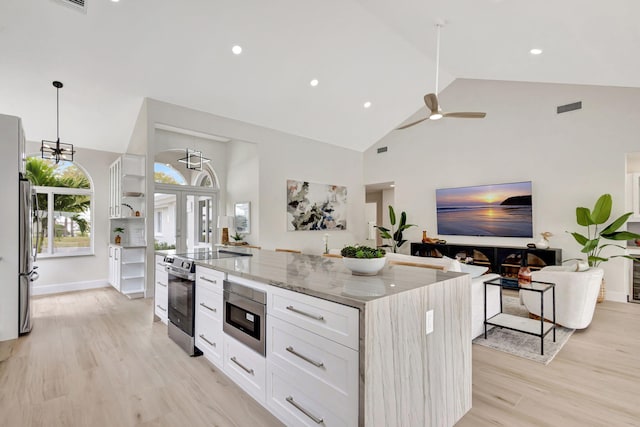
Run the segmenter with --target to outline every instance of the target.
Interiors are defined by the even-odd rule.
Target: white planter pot
[[[359,275],[368,276],[375,275],[384,268],[386,261],[386,257],[378,258],[365,259],[357,258],[352,258],[344,257],[343,260],[345,266],[353,272],[351,273],[355,275]]]

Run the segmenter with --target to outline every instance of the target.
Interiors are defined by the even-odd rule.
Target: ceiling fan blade
[[[439,107],[438,100],[436,94],[432,93],[431,93],[424,96],[424,101],[428,109],[433,113],[437,112]]]
[[[444,112],[443,117],[461,118],[483,118],[487,115],[486,114],[485,112],[454,112],[450,113],[445,113]]]
[[[411,123],[399,127],[395,130],[401,130],[415,125],[424,121],[428,119],[430,117],[426,117]]]

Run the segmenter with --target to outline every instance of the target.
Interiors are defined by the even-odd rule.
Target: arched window
[[[204,171],[199,174],[199,175],[196,180],[196,185],[200,187],[207,187],[211,188],[214,187],[214,181],[211,175],[208,171]]]
[[[65,161],[55,162],[37,157],[28,157],[26,167],[26,176],[34,187],[37,197],[39,222],[34,225],[33,229],[38,231],[36,241],[38,254],[42,256],[65,256],[93,254],[92,212],[93,198],[93,193],[90,176],[76,163]]]
[[[154,181],[157,183],[167,184],[182,185],[187,185],[187,181],[183,175],[171,165],[157,162],[154,162]]]

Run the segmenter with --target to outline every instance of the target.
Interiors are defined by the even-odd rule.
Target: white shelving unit
[[[110,261],[109,278],[111,284],[122,293],[131,298],[143,297],[145,289],[145,253],[146,249],[145,180],[146,163],[144,156],[125,154],[112,163],[110,170],[109,215],[110,219],[110,241],[115,242],[116,233],[112,230],[119,227],[125,229],[124,233],[120,233],[121,241],[119,245],[111,244],[109,250]]]

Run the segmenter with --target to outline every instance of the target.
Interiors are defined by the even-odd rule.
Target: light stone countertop
[[[459,277],[463,273],[447,272],[431,269],[387,264],[381,272],[374,276],[355,276],[343,264],[342,259],[314,255],[296,254],[263,250],[248,250],[254,255],[202,261],[196,261],[197,265],[214,269],[234,275],[353,307],[363,309],[367,302],[433,284],[448,279]]]

